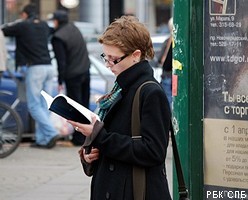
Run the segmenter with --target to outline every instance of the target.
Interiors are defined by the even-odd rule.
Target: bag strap
[[[145,200],[146,184],[146,178],[145,169],[140,167],[134,166],[133,167],[133,192],[134,200]],[[132,136],[133,139],[140,137],[141,137],[140,132],[140,122],[139,101],[140,91],[143,86],[144,85],[150,83],[156,83],[152,81],[147,81],[140,85],[135,94],[132,106],[132,116],[131,120]]]
[[[172,121],[170,121],[171,131],[171,136],[173,151],[174,161],[176,169],[178,182],[178,185],[179,199],[184,199],[188,198],[188,190],[185,184],[184,178],[181,165],[180,159],[177,146],[175,137],[174,133],[174,129],[172,123]]]
[[[174,132],[174,130],[171,119],[170,121],[170,125],[172,145],[173,151],[174,159],[177,175],[178,183],[179,199],[189,198],[188,197],[188,190],[185,184],[180,159],[176,142]],[[134,166],[133,169],[133,188],[134,200],[144,200],[145,198],[146,184],[145,169]],[[157,84],[156,82],[152,81],[147,81],[140,85],[135,94],[132,107],[132,120],[131,124],[132,128],[132,138],[137,138],[135,137],[140,136],[140,122],[139,101],[140,91],[142,87],[146,84],[150,83],[154,83]]]
[[[139,107],[139,99],[141,88],[146,84],[151,83],[155,83],[156,85],[156,82],[152,81],[147,81],[140,85],[135,94],[132,106],[132,136],[140,136],[140,118],[139,114],[140,116]]]

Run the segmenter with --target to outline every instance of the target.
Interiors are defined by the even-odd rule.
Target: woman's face
[[[103,44],[102,46],[103,48],[103,53],[101,56],[105,62],[105,65],[117,76],[124,71],[130,67],[136,62],[135,58],[133,54],[127,55],[124,54],[120,49],[115,46]]]

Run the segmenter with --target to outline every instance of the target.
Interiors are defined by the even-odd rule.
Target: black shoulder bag
[[[182,170],[179,155],[175,138],[174,131],[172,124],[172,122],[170,122],[171,128],[171,136],[173,152],[175,165],[177,174],[178,184],[179,196],[179,200],[189,200],[188,195],[188,191],[185,184]],[[134,166],[133,169],[133,190],[134,200],[145,200],[146,184],[146,180],[145,169],[143,168],[138,167]],[[139,101],[140,91],[144,84],[153,83],[158,84],[153,81],[147,81],[142,84],[139,87],[136,92],[134,98],[132,108],[132,137],[133,139],[140,138],[141,138],[140,131],[140,126],[139,105]]]

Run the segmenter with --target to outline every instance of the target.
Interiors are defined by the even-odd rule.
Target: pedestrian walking
[[[4,25],[2,29],[5,36],[11,36],[16,38],[16,66],[26,66],[27,70],[25,76],[26,96],[28,109],[35,122],[35,143],[31,145],[31,147],[46,148],[53,148],[56,144],[56,140],[58,140],[59,136],[49,118],[49,113],[45,101],[39,91],[44,90],[51,94],[53,85],[53,80],[55,72],[51,64],[51,60],[48,48],[48,40],[50,33],[50,29],[46,22],[40,20],[37,15],[35,4],[27,4],[21,12],[21,19],[16,22]]]
[[[68,13],[64,10],[56,10],[53,15],[53,19],[55,31],[52,38],[52,42],[53,48],[57,62],[58,66],[58,75],[59,91],[63,91],[63,84],[66,86],[65,90],[67,95],[71,98],[84,106],[84,107],[89,108],[90,90],[90,62],[87,48],[86,43],[80,30],[71,22],[69,22]],[[84,136],[76,131],[73,134],[72,143],[75,145],[82,145],[84,141]]]

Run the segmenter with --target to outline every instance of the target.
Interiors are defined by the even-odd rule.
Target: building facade
[[[154,33],[158,30],[158,27],[160,27],[167,23],[169,19],[172,15],[172,0],[90,0],[92,1],[84,0],[77,0],[79,4],[74,8],[69,9],[62,6],[61,2],[62,0],[0,0],[0,20],[1,24],[13,21],[19,18],[20,12],[25,5],[32,2],[37,5],[39,14],[42,19],[46,20],[51,13],[60,8],[69,10],[70,20],[77,21],[91,22],[91,23],[95,24],[96,28],[100,32],[111,22],[116,18],[124,14],[131,14],[137,16],[140,20],[146,24],[151,32]],[[77,1],[75,0],[63,0],[69,2],[72,1]]]

